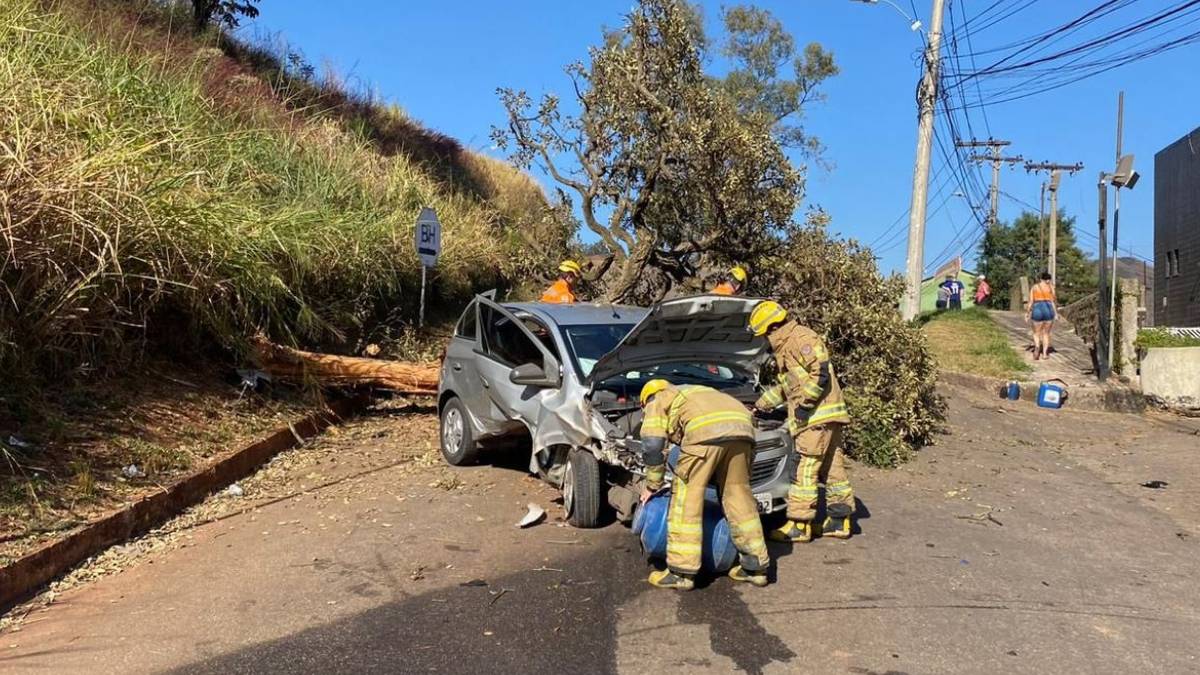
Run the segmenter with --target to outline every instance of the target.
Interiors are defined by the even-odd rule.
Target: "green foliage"
[[[921,319],[922,327],[939,367],[943,369],[976,374],[989,377],[1008,378],[1031,371],[1030,367],[1013,348],[1008,337],[983,308],[974,307],[958,311],[943,311],[924,315]]]
[[[1157,328],[1139,329],[1134,345],[1140,350],[1144,350],[1152,348],[1195,347],[1200,347],[1200,338],[1172,334],[1165,329]]]
[[[34,0],[0,2],[0,228],[0,291],[0,377],[116,368],[143,353],[147,336],[172,340],[189,352],[213,342],[231,348],[260,330],[277,340],[332,349],[355,348],[376,326],[415,319],[420,273],[411,242],[415,217],[421,206],[433,206],[443,223],[443,255],[431,283],[432,309],[544,264],[515,233],[506,214],[533,208],[537,219],[545,208],[545,198],[511,167],[478,158],[488,197],[438,179],[403,153],[388,155],[335,119],[287,112],[264,83],[214,51],[175,35],[166,53],[142,26],[81,20]]]
[[[1041,223],[1037,214],[1024,212],[1013,222],[1008,224],[1000,223],[988,231],[980,245],[978,271],[986,273],[993,292],[992,306],[1007,307],[1014,292],[1019,293],[1019,276],[1026,276],[1033,282],[1046,268],[1045,256],[1039,248],[1039,242],[1045,240],[1044,228],[1048,226],[1048,218]],[[1057,282],[1056,289],[1059,305],[1067,305],[1095,291],[1097,281],[1094,268],[1076,242],[1074,230],[1076,218],[1060,214],[1058,219],[1057,252]]]
[[[778,297],[797,320],[824,334],[833,355],[834,367],[842,382],[853,421],[848,430],[847,451],[859,460],[879,466],[893,466],[909,459],[913,448],[929,442],[943,415],[943,404],[935,393],[936,367],[920,329],[902,320],[893,306],[893,298],[901,296],[903,280],[896,276],[885,278],[879,272],[872,252],[856,243],[830,239],[823,214],[815,214],[807,225],[792,227],[780,248],[756,261],[750,291]]]
[[[818,43],[809,43],[801,54],[797,54],[795,40],[769,12],[752,6],[736,6],[725,10],[723,15],[726,37],[721,54],[734,62],[734,68],[719,82],[744,116],[756,119],[759,125],[774,129],[777,140],[784,146],[802,148],[811,156],[818,157],[823,149],[819,139],[806,133],[797,120],[806,105],[825,100],[818,86],[838,72],[833,56]],[[780,70],[790,69],[790,77],[780,77]]]
[[[191,0],[193,11],[193,22],[195,31],[200,32],[210,24],[215,23],[229,30],[238,27],[241,17],[256,18],[260,12],[256,6],[260,0]]]
[[[794,121],[802,104],[814,96],[816,84],[835,70],[831,59],[817,48],[797,58],[790,38],[766,12],[737,8],[726,12],[730,35],[726,49],[737,69],[723,82],[704,73],[709,46],[694,8],[680,0],[641,0],[620,29],[607,34],[602,45],[590,51],[590,64],[576,63],[567,68],[576,85],[578,116],[563,113],[558,97],[548,94],[536,103],[522,90],[499,90],[508,115],[507,126],[493,130],[498,146],[510,148],[517,166],[541,165],[579,204],[585,226],[601,240],[615,263],[604,268],[603,289],[608,300],[647,301],[660,298],[674,285],[694,275],[697,261],[713,251],[736,250],[748,258],[777,245],[779,235],[788,227],[804,187],[803,174],[790,164],[775,134],[802,143],[805,138]],[[796,81],[778,77],[780,61],[795,62]]]

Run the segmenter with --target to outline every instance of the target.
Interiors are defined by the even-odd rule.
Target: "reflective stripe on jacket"
[[[751,413],[742,403],[733,397],[708,387],[698,385],[670,386],[656,395],[645,408],[641,429],[641,437],[665,438],[671,443],[682,445],[700,445],[729,440],[754,440],[754,429]]]
[[[549,303],[568,304],[576,302],[576,298],[567,282],[562,279],[558,279],[545,291],[541,297],[541,302]]]
[[[777,383],[765,390],[756,403],[756,407],[766,410],[778,408],[786,402],[789,410],[789,426],[794,434],[806,427],[827,423],[849,423],[850,419],[830,357],[824,342],[815,332],[793,321],[789,321],[768,336],[779,374]]]

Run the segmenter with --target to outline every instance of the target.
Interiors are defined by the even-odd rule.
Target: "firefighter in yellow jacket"
[[[824,483],[826,495],[826,518],[822,526],[822,535],[845,539],[851,536],[851,517],[854,512],[854,495],[845,470],[842,443],[844,428],[850,421],[839,383],[823,340],[812,330],[787,317],[787,311],[776,302],[767,300],[757,304],[750,314],[749,328],[756,335],[766,337],[774,356],[778,372],[778,383],[765,391],[754,406],[766,412],[787,404],[790,427],[800,459],[788,496],[787,524],[769,533],[775,541],[808,542],[814,537],[813,527],[818,501],[818,483]]]
[[[741,402],[728,395],[707,387],[696,385],[675,386],[662,379],[654,379],[644,385],[640,397],[644,412],[641,433],[647,484],[642,496],[643,503],[664,484],[666,465],[667,442],[681,445],[681,451],[676,467],[668,513],[667,569],[651,572],[648,582],[659,587],[689,590],[694,587],[694,575],[700,570],[703,544],[702,522],[705,488],[712,482],[717,488],[734,543],[740,553],[740,562],[728,573],[731,578],[761,587],[768,584],[766,574],[770,561],[757,508],[750,489],[750,474],[754,434],[752,415]]]

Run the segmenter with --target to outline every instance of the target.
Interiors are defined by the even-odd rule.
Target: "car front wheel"
[[[602,483],[599,463],[591,453],[580,449],[573,449],[569,454],[563,480],[563,501],[569,523],[575,527],[586,528],[598,527],[600,520]]]
[[[459,398],[453,397],[446,402],[442,409],[440,421],[440,442],[441,452],[445,460],[451,465],[460,466],[473,464],[478,461],[479,449],[473,438],[472,430],[463,405]]]

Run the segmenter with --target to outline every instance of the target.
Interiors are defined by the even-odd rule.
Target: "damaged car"
[[[440,450],[449,465],[471,465],[492,449],[520,447],[530,450],[529,470],[561,489],[569,523],[582,528],[600,525],[604,506],[611,506],[622,521],[631,519],[644,476],[639,435],[642,413],[637,397],[648,380],[661,377],[677,384],[699,384],[721,390],[751,406],[761,392],[760,371],[769,358],[764,340],[746,331],[748,314],[759,300],[706,294],[669,300],[648,308],[601,304],[498,303],[491,294],[477,295],[460,317],[446,351],[439,381]],[[756,439],[751,474],[751,488],[762,514],[783,510],[795,465],[792,442],[783,420],[755,417]]]

